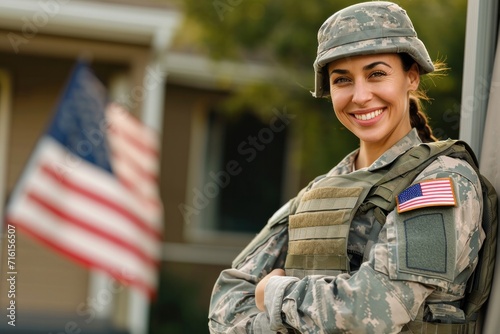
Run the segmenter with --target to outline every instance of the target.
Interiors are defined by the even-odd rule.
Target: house
[[[44,130],[74,64],[80,58],[88,59],[95,73],[107,88],[111,97],[127,106],[133,114],[162,135],[160,192],[164,203],[164,247],[160,277],[170,277],[161,280],[157,307],[152,309],[147,299],[103,274],[80,266],[25,235],[3,226],[1,263],[0,304],[2,319],[0,329],[3,333],[80,333],[146,333],[149,326],[165,327],[169,319],[183,326],[193,326],[183,321],[182,306],[161,298],[185,291],[197,291],[186,303],[197,309],[199,322],[205,324],[211,290],[218,275],[262,226],[270,213],[299,187],[297,170],[289,163],[294,142],[289,130],[290,119],[284,109],[269,106],[269,120],[263,121],[250,113],[243,113],[237,117],[228,117],[218,110],[218,105],[241,85],[268,79],[272,73],[264,65],[211,61],[208,57],[184,49],[175,44],[175,36],[183,20],[182,10],[173,1],[91,0],[3,0],[0,4],[0,157],[0,213],[3,218],[5,204],[37,140]],[[7,234],[15,233],[17,275],[13,278],[7,275]],[[254,210],[251,200],[257,193],[265,204]],[[267,178],[256,178],[265,169]]]

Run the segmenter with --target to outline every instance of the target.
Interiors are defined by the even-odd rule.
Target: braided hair
[[[410,106],[409,110],[410,114],[410,123],[412,127],[416,128],[421,141],[425,143],[439,140],[433,135],[432,129],[429,124],[427,115],[421,110],[421,105],[420,100],[416,97],[410,97]]]
[[[417,131],[420,138],[424,143],[437,141],[438,140],[433,134],[432,129],[429,124],[427,115],[422,110],[421,100],[429,100],[424,91],[419,90],[414,92],[411,92],[409,104],[410,122],[412,127],[416,128]],[[413,58],[406,53],[399,53],[400,57],[402,61],[404,71],[409,71],[412,66],[415,62]]]

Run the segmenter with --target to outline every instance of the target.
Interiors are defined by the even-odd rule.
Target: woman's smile
[[[373,124],[377,122],[381,117],[384,111],[384,108],[380,108],[373,111],[364,111],[353,113],[353,116],[360,125],[364,126],[368,126]]]

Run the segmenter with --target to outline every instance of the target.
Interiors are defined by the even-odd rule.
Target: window
[[[222,130],[221,150],[219,158],[221,163],[221,167],[226,167],[225,175],[229,176],[227,180],[220,179],[225,174],[219,173],[220,195],[216,202],[215,215],[215,228],[222,231],[255,232],[260,230],[267,220],[280,206],[283,176],[286,127],[276,127],[282,131],[274,131],[266,124],[258,119],[255,115],[248,113],[229,118],[212,111],[210,119],[211,134],[214,138],[220,135],[214,132],[218,129]],[[209,176],[217,178],[216,174],[209,172]],[[224,124],[221,129],[216,123]],[[211,154],[209,149],[206,154]]]
[[[192,129],[199,144],[196,150],[197,159],[191,159],[192,174],[199,177],[191,177],[192,181],[188,187],[188,201],[196,211],[188,225],[192,237],[193,233],[206,240],[208,235],[229,235],[242,234],[254,236],[264,226],[269,218],[288,198],[283,193],[286,188],[287,166],[288,119],[276,109],[270,114],[269,119],[263,120],[250,112],[229,115],[216,111],[206,112],[204,117],[198,118],[198,126]]]

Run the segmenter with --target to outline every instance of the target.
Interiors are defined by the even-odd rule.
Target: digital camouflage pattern
[[[314,63],[315,75],[315,90],[312,94],[316,97],[328,96],[329,92],[325,65],[337,59],[358,55],[385,53],[408,53],[419,65],[421,75],[434,71],[434,66],[423,43],[418,37],[411,21],[403,8],[391,2],[373,1],[356,4],[345,8],[335,13],[323,23],[318,33],[318,44],[317,57]]]
[[[458,318],[461,314],[459,310],[445,306],[423,307],[430,302],[449,302],[457,300],[463,296],[466,283],[477,263],[479,250],[485,237],[481,227],[482,203],[481,187],[479,179],[473,168],[462,160],[440,156],[429,165],[413,182],[449,176],[453,181],[458,203],[458,207],[436,207],[422,208],[399,214],[395,211],[389,213],[385,224],[374,240],[370,241],[374,224],[370,210],[366,216],[356,216],[351,227],[348,246],[354,253],[367,254],[359,265],[359,269],[333,276],[316,275],[299,278],[287,276],[272,277],[266,286],[265,297],[266,312],[260,312],[255,305],[254,291],[258,282],[275,268],[283,268],[287,252],[288,240],[287,212],[294,202],[288,202],[234,262],[232,268],[221,273],[214,287],[209,314],[209,326],[211,333],[334,333],[338,332],[359,333],[386,333],[409,332],[419,328],[422,318],[438,317]],[[441,257],[439,247],[428,247],[422,240],[435,237],[426,233],[422,235],[410,233],[414,226],[420,226],[423,222],[431,224],[442,224],[448,231],[445,242],[447,254],[453,254],[453,261],[448,261],[445,273],[407,266],[412,258],[401,258],[411,244],[410,254],[425,254],[425,258]],[[412,147],[421,143],[416,131],[412,130],[409,134],[392,147],[367,169],[372,170],[384,166]],[[354,158],[357,152],[352,152],[333,169],[328,175],[343,175],[352,171]],[[398,242],[406,234],[406,242]],[[407,225],[415,221],[417,225]],[[436,220],[427,218],[442,217]]]

